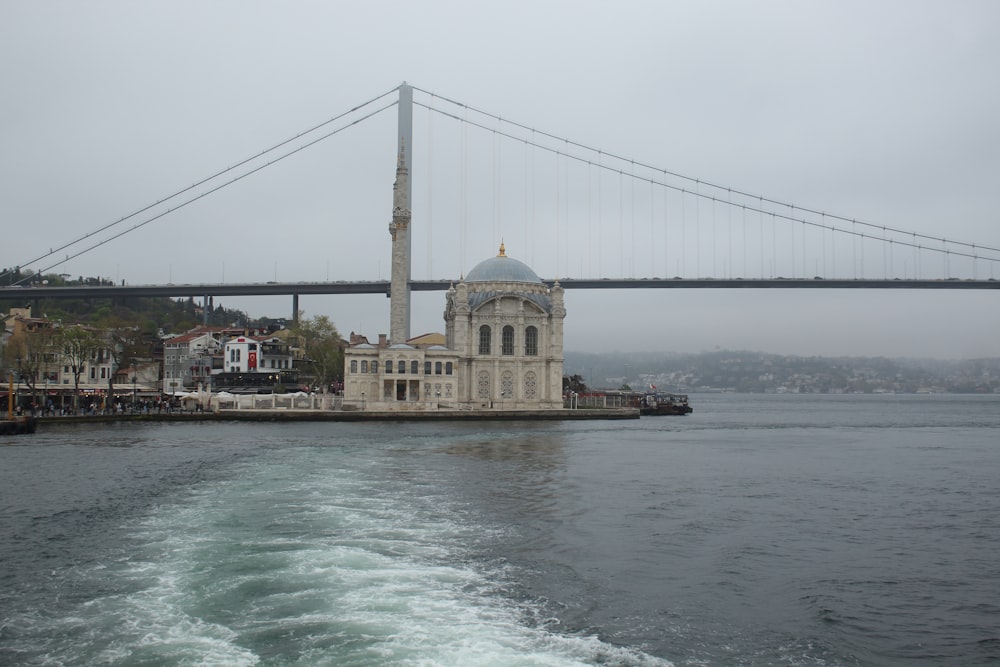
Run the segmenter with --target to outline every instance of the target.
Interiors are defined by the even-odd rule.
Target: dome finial
[[[499,248],[498,257],[506,257],[505,251],[505,247],[503,241],[502,239]]]

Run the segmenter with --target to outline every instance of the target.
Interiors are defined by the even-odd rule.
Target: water
[[[1000,396],[778,396],[696,395],[693,416],[624,422],[433,424],[174,424],[43,427],[37,435],[5,439],[0,449],[0,664],[23,665],[892,665],[987,664],[1000,662]]]

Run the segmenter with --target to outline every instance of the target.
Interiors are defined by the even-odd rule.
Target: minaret
[[[410,257],[410,220],[408,172],[405,156],[405,138],[401,138],[397,164],[396,179],[393,189],[393,212],[389,230],[392,240],[390,299],[390,327],[389,344],[404,343],[410,336],[410,278],[411,274]]]

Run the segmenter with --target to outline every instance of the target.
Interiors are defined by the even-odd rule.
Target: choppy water
[[[5,439],[0,449],[0,665],[764,665],[990,664],[1000,661],[1000,396],[694,396],[694,415],[626,422],[435,424],[186,424],[44,427],[34,436]]]

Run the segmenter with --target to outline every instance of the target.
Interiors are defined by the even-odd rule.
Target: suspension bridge
[[[415,256],[419,276],[408,280],[410,291],[444,290],[505,236],[509,246],[525,249],[518,257],[567,289],[1000,289],[997,271],[1000,248],[971,239],[950,238],[824,210],[691,176],[561,136],[405,83],[156,200],[33,256],[3,258],[14,268],[0,272],[0,299],[154,296],[189,297],[291,295],[294,318],[300,294],[376,294],[390,291],[389,280],[300,275],[284,280],[268,280],[268,248],[246,262],[259,266],[258,277],[251,282],[236,282],[223,280],[178,280],[155,284],[126,284],[118,279],[94,286],[43,285],[42,277],[149,229],[161,225],[209,197],[360,129],[397,109],[396,137],[401,137],[411,177],[414,238],[424,241],[424,254]],[[366,216],[380,224],[337,229],[377,255],[387,249],[388,191],[385,186],[383,203]],[[389,174],[389,153],[379,159]]]

